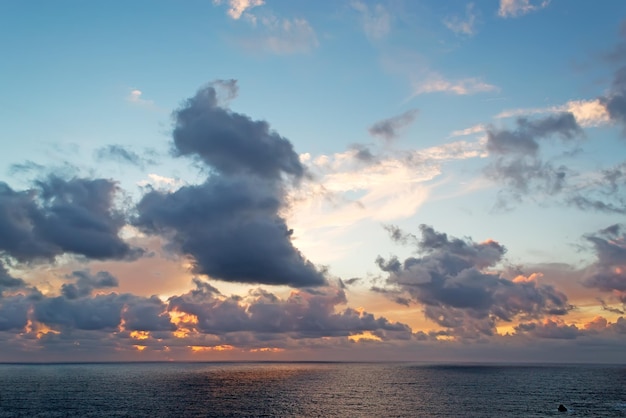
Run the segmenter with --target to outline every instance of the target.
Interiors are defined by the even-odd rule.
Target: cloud
[[[605,107],[611,120],[623,124],[621,125],[626,125],[626,67],[620,67],[615,73],[612,85],[607,96],[601,98],[600,101]],[[624,132],[626,132],[626,128],[624,128]]]
[[[539,154],[540,144],[538,140],[556,136],[567,142],[583,136],[583,132],[572,113],[567,112],[536,119],[519,118],[516,122],[517,126],[515,130],[504,129],[498,130],[492,127],[487,127],[487,137],[486,148],[494,159],[485,169],[486,176],[505,185],[506,189],[505,193],[500,195],[499,207],[507,207],[506,201],[511,198],[519,200],[525,195],[531,192],[537,193],[541,192],[553,195],[559,192],[564,188],[569,170],[563,165],[556,167],[550,162],[544,162]]]
[[[495,116],[498,119],[513,117],[534,115],[539,114],[558,114],[567,112],[573,114],[576,121],[581,127],[595,127],[605,125],[610,122],[610,117],[605,106],[599,98],[592,100],[577,100],[569,101],[563,105],[540,108],[517,109],[507,110],[502,112]]]
[[[142,97],[143,93],[141,90],[137,89],[131,89],[129,94],[126,99],[129,102],[137,105],[146,106],[153,106],[154,102],[150,100],[143,99]]]
[[[315,180],[303,183],[301,188],[291,191],[290,200],[293,206],[290,212],[301,230],[345,227],[366,219],[385,221],[409,217],[417,210],[429,195],[430,186],[428,182],[442,174],[441,164],[451,161],[485,157],[484,146],[481,142],[456,141],[446,144],[417,151],[391,151],[387,153],[374,153],[370,150],[361,146],[354,146],[345,152],[304,159]]]
[[[536,338],[559,339],[563,339],[567,340],[574,339],[585,334],[573,324],[568,325],[562,320],[547,318],[542,322],[520,323],[515,329],[516,333],[530,335]]]
[[[245,45],[254,50],[260,50],[281,55],[285,54],[306,53],[318,47],[319,43],[316,32],[307,20],[303,18],[279,18],[272,15],[260,17],[258,20],[261,24],[258,35],[244,42]]]
[[[546,8],[549,4],[551,0],[500,0],[500,4],[498,12],[498,15],[503,18],[511,18],[523,16],[531,12]]]
[[[220,294],[213,288],[202,282],[196,281],[197,288],[186,294],[170,298],[168,302],[169,310],[190,315],[198,319],[192,325],[198,332],[219,335],[244,332],[253,332],[260,337],[264,334],[270,334],[269,338],[312,338],[348,336],[368,331],[382,339],[410,338],[411,330],[407,325],[390,321],[381,317],[377,318],[369,313],[348,308],[338,311],[336,306],[347,303],[343,289],[328,287],[313,291],[293,291],[287,299],[282,299],[273,294],[261,289],[253,289],[244,297],[226,297]]]
[[[388,288],[397,295],[404,295],[413,302],[423,304],[425,316],[450,331],[452,335],[461,338],[476,338],[493,335],[497,321],[510,322],[517,318],[539,318],[545,315],[565,315],[570,308],[565,295],[548,285],[540,284],[533,278],[520,277],[513,280],[506,279],[496,272],[488,271],[501,261],[506,251],[504,246],[491,240],[480,243],[467,239],[449,238],[447,234],[438,232],[429,226],[421,225],[419,238],[411,234],[406,234],[397,228],[390,228],[392,239],[400,243],[410,243],[421,256],[410,257],[402,262],[394,256],[387,260],[378,256],[377,265],[388,274],[386,281]]]
[[[508,154],[533,155],[537,153],[539,146],[537,139],[545,138],[550,136],[557,135],[566,140],[570,140],[582,136],[582,130],[577,123],[574,114],[567,112],[556,115],[534,120],[523,118],[517,119],[517,129],[513,131],[507,130],[502,130],[498,131],[491,128],[487,130],[487,148],[490,153],[499,155]]]
[[[74,178],[68,181],[52,175],[44,180],[37,181],[35,188],[24,191],[15,191],[4,183],[0,183],[0,212],[6,215],[0,217],[0,253],[22,262],[41,260],[52,260],[55,256],[70,253],[94,259],[131,259],[140,256],[143,250],[131,247],[117,235],[125,224],[125,216],[114,208],[114,200],[119,187],[112,180]]]
[[[477,16],[474,10],[474,3],[468,3],[466,7],[466,14],[465,19],[457,16],[446,17],[443,22],[446,27],[452,31],[457,34],[461,34],[470,36],[475,34],[475,28],[476,20]]]
[[[147,164],[153,165],[157,163],[152,159],[143,157],[128,148],[118,144],[112,144],[110,145],[104,146],[97,149],[94,154],[97,161],[101,162],[106,161],[113,161],[125,164],[129,164],[135,166],[143,168]]]
[[[624,197],[624,189],[626,186],[626,162],[623,162],[613,167],[601,170],[597,173],[591,173],[587,175],[586,181],[581,182],[572,191],[568,197],[567,203],[581,210],[588,210],[607,213],[626,214],[626,200]]]
[[[174,113],[175,121],[173,136],[176,153],[181,156],[188,155],[196,156],[218,173],[226,176],[238,174],[258,176],[270,180],[278,180],[284,174],[292,176],[297,179],[304,175],[304,169],[290,142],[271,129],[266,121],[255,121],[247,116],[219,107],[215,87],[209,86],[198,91],[194,97],[188,99],[183,106]]]
[[[356,0],[351,2],[352,8],[361,14],[361,23],[366,36],[371,40],[378,40],[387,36],[391,29],[391,25],[392,17],[385,7],[381,4],[374,5],[371,9],[368,5],[361,1]]]
[[[93,290],[117,287],[119,284],[117,279],[109,273],[105,271],[100,271],[93,275],[91,274],[89,270],[84,270],[80,271],[75,271],[69,276],[76,279],[75,283],[66,283],[61,286],[61,293],[68,299],[76,299],[80,297],[91,295]]]
[[[486,130],[486,126],[481,124],[464,129],[460,130],[456,130],[451,133],[449,137],[451,138],[460,136],[464,136],[476,134],[485,132]]]
[[[135,223],[143,232],[166,236],[178,251],[193,257],[194,272],[222,280],[245,283],[284,284],[296,287],[320,285],[326,283],[323,275],[301,255],[291,242],[292,231],[278,214],[284,199],[282,193],[270,184],[247,178],[232,179],[219,177],[208,179],[204,184],[197,186],[185,186],[172,193],[153,191],[146,194],[137,206],[139,215]]]
[[[296,287],[323,285],[327,280],[293,245],[291,238],[293,232],[278,213],[286,206],[285,193],[286,179],[296,186],[305,175],[305,169],[289,141],[270,129],[268,122],[252,120],[247,116],[218,106],[214,87],[207,85],[175,112],[174,144],[176,154],[198,157],[212,172],[203,184],[184,186],[173,192],[153,190],[145,194],[137,206],[138,215],[134,222],[142,231],[167,237],[175,249],[183,254],[191,256],[195,272],[228,281],[247,283],[284,284]]]
[[[374,124],[369,128],[369,132],[371,135],[381,137],[388,141],[395,139],[400,135],[399,131],[411,124],[415,119],[418,113],[417,109],[411,109],[399,115],[379,121]]]
[[[460,95],[467,95],[494,91],[498,91],[500,89],[493,85],[484,82],[476,78],[466,78],[464,79],[451,81],[436,73],[432,73],[424,79],[426,80],[413,83],[413,97],[421,94],[442,92]]]
[[[173,354],[176,349],[183,359],[198,350],[282,350],[286,348],[301,349],[307,346],[350,344],[349,337],[370,339],[381,343],[395,341],[411,341],[412,331],[407,325],[376,316],[363,310],[345,307],[346,297],[343,288],[333,287],[294,291],[284,298],[262,289],[252,289],[244,296],[225,296],[208,283],[194,278],[195,289],[183,294],[171,296],[166,303],[155,297],[140,297],[129,294],[86,294],[76,297],[14,294],[0,300],[0,338],[7,349],[12,344],[10,336],[16,336],[20,350],[37,350],[49,356],[59,350],[74,357],[84,350],[91,350],[91,359],[99,359],[113,351],[117,355],[126,350],[146,349]]]
[[[236,20],[240,19],[242,15],[248,10],[265,4],[264,0],[228,0],[227,3],[229,7],[227,13],[232,19]],[[226,1],[220,0],[213,0],[214,5],[221,5]]]
[[[10,275],[4,263],[0,259],[0,298],[2,298],[4,291],[9,290],[9,291],[22,288],[26,286],[26,284],[23,280],[19,278],[15,278]]]
[[[149,299],[135,296],[130,294],[121,294],[112,293],[105,295],[99,295],[70,299],[63,296],[43,298],[33,304],[33,319],[38,322],[65,332],[76,330],[118,331],[121,327],[125,329],[126,322],[132,323],[141,321],[135,316],[141,313],[148,316],[155,316],[155,318],[142,318],[141,322],[157,324],[157,330],[172,330],[176,328],[171,324],[169,316],[165,312],[165,305],[157,299],[153,298]],[[137,307],[146,305],[155,304],[158,309],[141,309]],[[151,327],[147,327],[143,330],[155,330]]]
[[[596,254],[596,262],[588,268],[589,274],[585,282],[588,287],[595,288],[605,292],[612,292],[624,304],[626,304],[626,227],[623,225],[613,225],[594,234],[587,235],[586,239],[592,244]]]

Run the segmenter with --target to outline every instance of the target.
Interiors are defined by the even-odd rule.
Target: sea
[[[98,364],[0,364],[0,417],[535,417],[558,416],[613,417],[626,416],[626,366],[600,365],[506,365],[383,363],[107,363]],[[556,410],[561,403],[568,409],[565,413]]]

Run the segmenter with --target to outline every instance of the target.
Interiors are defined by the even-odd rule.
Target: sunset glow
[[[625,362],[626,320],[626,2],[615,0],[497,0],[493,1],[357,0],[314,2],[271,0],[171,2],[49,2],[35,1],[3,3],[0,18],[3,59],[0,136],[4,139],[0,162],[0,362],[231,361],[384,361]]]

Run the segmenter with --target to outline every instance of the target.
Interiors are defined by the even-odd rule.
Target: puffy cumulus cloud
[[[613,225],[594,234],[587,235],[586,239],[592,244],[596,254],[596,261],[588,269],[589,275],[586,280],[586,285],[590,287],[598,289],[605,292],[611,292],[620,300],[622,304],[626,304],[626,227],[623,225]]]
[[[317,270],[293,245],[291,239],[292,233],[279,213],[285,205],[285,180],[296,186],[305,175],[305,169],[289,141],[270,129],[267,122],[253,120],[246,116],[218,106],[216,89],[209,85],[187,101],[183,107],[175,112],[174,146],[177,154],[194,156],[204,162],[211,171],[209,178],[201,185],[184,186],[173,192],[153,190],[145,194],[137,206],[137,216],[133,223],[146,233],[162,235],[169,238],[175,249],[192,257],[195,272],[228,281],[248,283],[285,284],[297,287],[322,285],[326,282],[323,273]]]
[[[528,14],[528,13],[542,9],[548,6],[551,0],[532,1],[534,0],[500,0],[498,15],[503,18],[510,18],[519,17]]]
[[[21,262],[28,262],[38,260],[51,260],[56,256],[68,253],[84,256],[93,259],[132,259],[142,254],[142,250],[131,247],[119,237],[119,232],[126,222],[124,214],[115,208],[114,201],[118,188],[114,181],[103,179],[93,179],[75,178],[68,180],[52,175],[44,180],[37,181],[34,188],[23,191],[16,191],[4,183],[0,184],[0,254],[13,258]]]
[[[516,333],[530,335],[537,338],[562,339],[574,339],[584,334],[573,324],[568,325],[564,321],[547,318],[542,322],[535,322],[521,323],[517,326],[515,328]]]
[[[415,119],[418,113],[417,109],[411,109],[399,115],[379,121],[372,125],[369,129],[369,133],[374,136],[381,137],[388,141],[395,139],[400,135],[400,131],[412,123]]]
[[[6,267],[4,263],[0,260],[0,298],[3,296],[3,292],[7,290],[9,291],[18,289],[23,288],[26,284],[23,279],[13,277],[9,272]]]
[[[21,350],[29,351],[36,350],[48,356],[64,350],[66,360],[87,350],[92,350],[90,360],[100,359],[116,352],[143,350],[163,354],[174,350],[184,359],[196,352],[239,350],[251,353],[259,351],[273,352],[319,346],[343,345],[361,341],[387,343],[412,340],[412,330],[407,325],[375,316],[360,309],[338,308],[347,302],[343,289],[331,287],[294,291],[287,297],[281,297],[262,289],[254,289],[244,296],[225,296],[207,282],[195,278],[195,289],[183,294],[172,296],[166,303],[156,297],[141,297],[130,294],[93,294],[70,298],[63,294],[56,296],[37,294],[26,296],[22,293],[0,298],[0,341],[7,341],[7,348],[19,345]]]
[[[581,338],[596,338],[596,344],[601,345],[607,338],[616,337],[620,340],[626,333],[626,319],[620,316],[613,322],[608,321],[607,319],[601,316],[597,316],[587,322],[579,324],[569,324],[559,318],[546,318],[542,321],[524,322],[515,327],[515,335],[528,336],[539,339],[550,339],[571,340]]]
[[[540,140],[555,136],[560,137],[564,142],[574,143],[574,140],[583,136],[583,132],[572,113],[565,112],[536,119],[518,118],[516,122],[517,127],[513,130],[488,127],[486,147],[493,159],[491,163],[485,168],[485,173],[488,178],[504,184],[506,193],[501,196],[500,206],[506,207],[508,199],[513,198],[519,200],[530,192],[537,193],[541,192],[552,195],[558,193],[565,187],[568,170],[563,164],[556,167],[550,162],[543,161],[540,155]]]
[[[347,303],[344,289],[329,287],[311,290],[292,291],[288,298],[283,299],[262,289],[251,290],[246,297],[234,296],[226,297],[204,282],[196,281],[197,288],[186,294],[170,298],[168,304],[170,311],[191,315],[194,319],[191,325],[197,332],[218,335],[245,332],[254,333],[258,339],[266,338],[281,339],[288,337],[294,339],[330,337],[346,337],[368,331],[381,339],[411,339],[411,329],[405,324],[391,322],[384,318],[349,308],[336,312],[336,306]]]
[[[303,177],[304,169],[290,141],[271,130],[268,123],[264,121],[255,121],[247,116],[219,106],[216,90],[212,85],[199,90],[194,97],[188,99],[181,108],[174,112],[175,124],[173,134],[175,149],[178,155],[192,155],[198,157],[212,169],[223,175],[244,174],[253,175],[277,181],[283,173],[298,178]]]
[[[570,308],[565,295],[552,287],[527,278],[523,279],[508,280],[499,273],[488,270],[500,263],[506,251],[502,245],[491,240],[480,243],[467,239],[449,238],[446,234],[435,231],[432,227],[420,225],[421,237],[405,233],[394,227],[389,228],[392,239],[400,243],[408,243],[413,245],[421,257],[410,257],[403,261],[395,257],[386,260],[379,256],[377,263],[381,269],[389,275],[386,280],[388,291],[413,303],[423,304],[425,316],[448,330],[452,336],[463,338],[475,338],[494,335],[497,321],[511,322],[516,319],[525,319],[539,318],[545,315],[565,315]]]
[[[140,216],[134,222],[140,229],[148,233],[160,234],[169,238],[177,250],[193,257],[194,272],[227,281],[247,283],[284,284],[297,287],[322,285],[326,282],[323,274],[301,255],[291,242],[292,231],[278,214],[283,197],[280,191],[264,182],[246,178],[229,178],[211,177],[203,185],[182,187],[173,193],[154,191],[145,194],[137,207]]]
[[[76,279],[75,283],[66,283],[61,286],[61,293],[68,299],[76,299],[83,296],[91,295],[93,290],[117,287],[119,284],[118,279],[106,271],[100,271],[93,275],[87,270],[80,271],[75,271],[68,277]]]

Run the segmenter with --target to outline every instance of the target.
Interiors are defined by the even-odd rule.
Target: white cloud
[[[529,0],[500,0],[500,6],[498,11],[498,15],[503,18],[516,17],[522,16],[531,12],[542,9],[548,6],[551,0],[543,0],[534,4]]]
[[[173,178],[171,178],[152,173],[150,173],[147,180],[143,180],[137,183],[140,187],[150,187],[156,190],[169,192],[173,192],[177,190],[185,184],[184,180]]]
[[[485,157],[484,141],[457,141],[439,146],[416,151],[397,151],[385,156],[379,156],[375,162],[364,163],[357,158],[357,149],[331,155],[322,155],[313,159],[308,153],[301,156],[301,160],[308,168],[317,180],[306,184],[302,188],[292,191],[290,200],[292,204],[288,213],[289,223],[298,232],[297,236],[317,236],[311,230],[323,231],[331,235],[365,220],[371,220],[385,222],[407,218],[415,214],[421,205],[429,198],[431,190],[435,186],[430,182],[442,174],[442,163],[457,160]]]
[[[484,124],[479,124],[468,128],[460,130],[456,130],[451,133],[449,137],[454,137],[471,135],[484,132],[486,128]]]
[[[141,90],[137,89],[131,89],[129,94],[126,98],[127,101],[138,105],[149,106],[153,106],[154,102],[150,100],[146,100],[142,98],[143,93]]]
[[[443,22],[446,27],[451,30],[456,34],[473,35],[475,34],[476,15],[474,11],[474,3],[469,3],[466,7],[466,15],[464,19],[458,16],[453,16],[445,18]]]
[[[236,20],[240,19],[243,14],[249,9],[256,7],[261,6],[265,4],[264,0],[228,0],[229,9],[228,9],[227,13],[232,19]],[[224,2],[221,0],[213,0],[214,5],[220,5]]]
[[[422,94],[440,92],[450,93],[458,95],[466,95],[485,92],[496,91],[500,90],[497,86],[486,83],[477,78],[466,78],[452,81],[446,79],[439,74],[431,73],[430,77],[423,81],[413,83],[413,92],[412,97]]]
[[[381,39],[388,35],[391,29],[391,15],[382,4],[377,4],[371,8],[361,1],[355,0],[351,4],[354,10],[358,11],[361,15],[361,17],[363,28],[367,37],[373,40]]]
[[[277,54],[287,54],[307,52],[317,47],[319,44],[316,33],[307,20],[300,18],[287,19],[285,18],[281,19],[274,16],[264,17],[259,19],[265,30],[265,34],[247,43],[251,47],[255,48],[259,47],[269,52]]]
[[[505,110],[494,117],[498,119],[539,114],[544,114],[566,112],[571,112],[574,116],[578,124],[584,127],[595,127],[607,124],[611,121],[605,106],[597,99],[592,100],[577,100],[569,101],[563,105],[539,108],[528,108]]]

